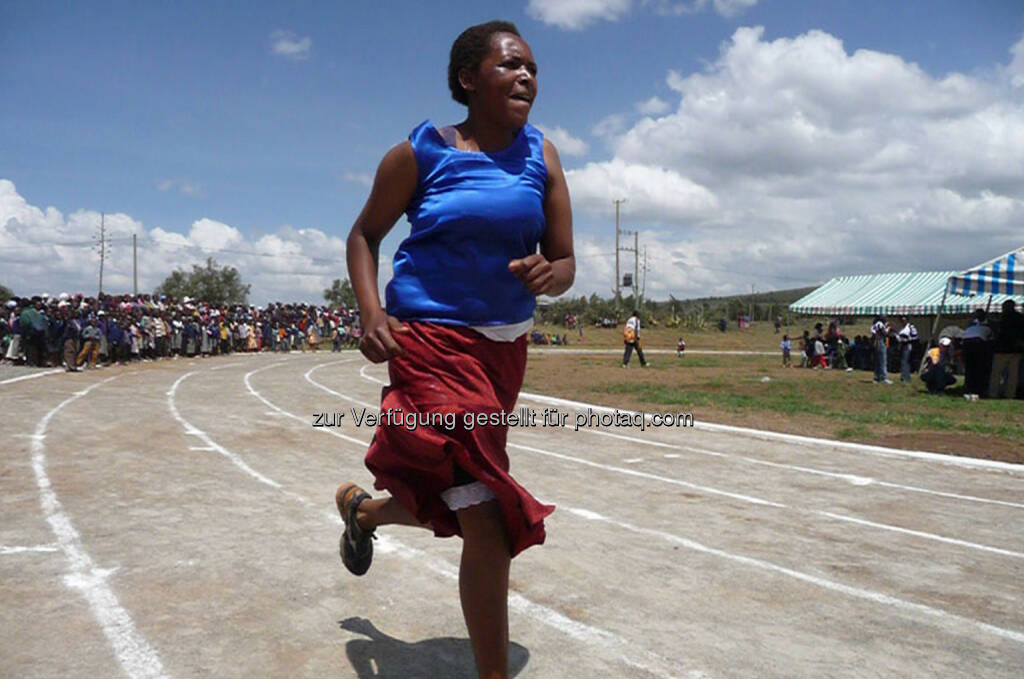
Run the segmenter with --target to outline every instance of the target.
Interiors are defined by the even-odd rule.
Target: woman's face
[[[469,75],[462,83],[469,94],[470,105],[480,114],[513,128],[518,128],[525,125],[537,93],[537,66],[529,46],[518,36],[507,33],[497,33],[491,37],[491,49],[482,61],[476,74]]]

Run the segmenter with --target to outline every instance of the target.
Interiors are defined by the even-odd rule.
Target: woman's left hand
[[[508,264],[509,271],[519,279],[535,297],[549,292],[553,287],[555,280],[552,264],[541,254],[534,253],[523,258],[513,260]]]

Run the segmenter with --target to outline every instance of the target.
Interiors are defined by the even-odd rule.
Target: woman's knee
[[[510,555],[510,545],[504,518],[499,503],[495,500],[490,500],[455,511],[460,526],[464,542],[467,547],[477,547],[486,549],[487,551],[496,550]]]

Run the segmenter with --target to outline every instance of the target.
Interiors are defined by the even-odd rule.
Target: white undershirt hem
[[[447,506],[453,511],[467,508],[496,498],[493,492],[481,482],[477,481],[470,484],[452,487],[442,492],[441,497]]]
[[[485,337],[493,341],[504,342],[514,342],[525,333],[530,330],[534,323],[532,318],[518,323],[505,325],[477,326],[468,326],[473,330],[481,334]]]

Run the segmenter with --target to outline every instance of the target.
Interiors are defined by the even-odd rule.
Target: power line
[[[251,256],[275,258],[285,258],[300,259],[317,262],[333,263],[344,262],[346,258],[338,257],[333,258],[315,257],[301,254],[283,253],[278,254],[247,251],[228,249],[224,248],[220,249],[215,249],[193,244],[185,243],[164,239],[159,239],[146,236],[145,239],[155,243],[161,243],[175,246],[186,249],[193,249],[215,254],[221,253]]]
[[[0,246],[0,249],[7,250],[34,249],[40,247],[89,247],[91,248],[96,246],[96,240],[91,240],[87,241],[61,242],[60,241],[48,242],[39,242],[21,245],[7,246]],[[125,237],[108,237],[105,239],[108,245],[113,242],[128,241],[132,238],[126,235]]]

